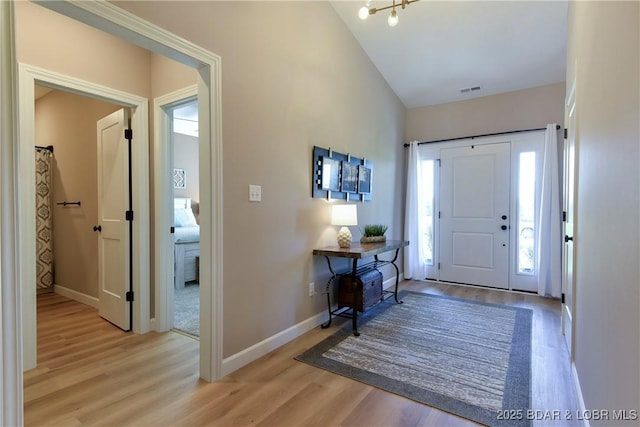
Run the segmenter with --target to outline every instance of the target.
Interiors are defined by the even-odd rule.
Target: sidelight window
[[[421,185],[419,208],[419,226],[423,253],[421,254],[427,265],[434,266],[434,239],[435,219],[434,215],[435,209],[435,165],[437,160],[422,160],[419,164],[418,174]]]
[[[520,152],[518,162],[518,178],[517,231],[516,235],[517,243],[517,265],[519,274],[524,274],[535,275],[536,221],[535,222],[536,203],[536,157],[536,153],[532,151],[528,152]]]

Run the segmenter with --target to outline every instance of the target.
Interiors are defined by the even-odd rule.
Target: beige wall
[[[548,123],[556,123],[562,126],[564,119],[564,108],[565,86],[564,82],[517,91],[432,106],[409,109],[406,115],[406,130],[405,134],[407,141],[417,140],[424,141],[453,138],[515,130],[545,127]]]
[[[52,198],[54,261],[54,277],[56,286],[62,286],[92,297],[98,297],[98,238],[92,227],[98,223],[97,200],[97,154],[96,121],[121,107],[112,104],[61,91],[52,91],[35,102],[35,128],[36,144],[41,146],[54,145],[52,188]],[[56,203],[65,201],[81,201],[81,206],[60,206]]]
[[[640,273],[639,269],[640,251],[640,137],[639,36],[640,10],[638,2],[570,2],[569,11],[568,75],[567,86],[576,77],[577,157],[577,229],[575,235],[576,258],[575,363],[585,403],[588,409],[640,409],[640,341],[638,330],[640,323]],[[591,425],[611,425],[612,421],[600,422],[592,420]],[[638,425],[636,419],[627,425]]]
[[[196,85],[197,81],[197,74],[196,70],[168,58],[151,52],[150,61],[150,77],[152,93],[154,98],[160,96],[191,86]]]
[[[314,260],[311,254],[314,247],[331,244],[337,232],[328,225],[330,204],[325,200],[311,198],[311,155],[314,144],[374,160],[374,201],[359,205],[361,223],[382,222],[389,224],[389,238],[402,238],[403,148],[404,108],[365,55],[330,5],[325,2],[185,2],[131,2],[116,4],[221,56],[222,60],[222,102],[224,163],[224,356],[230,356],[324,310],[325,301],[322,295],[308,297],[308,283],[314,281],[321,287],[328,274],[324,260]],[[248,203],[248,184],[262,185],[263,203]]]
[[[114,37],[27,1],[18,1],[16,5],[16,42],[17,58],[19,62],[40,67],[66,75],[117,89],[146,98],[150,98],[150,52]]]

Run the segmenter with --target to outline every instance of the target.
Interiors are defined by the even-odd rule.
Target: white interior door
[[[562,329],[564,338],[573,361],[573,336],[572,329],[573,325],[572,318],[575,291],[574,268],[574,246],[573,242],[574,230],[574,204],[575,184],[574,180],[575,176],[575,105],[573,96],[570,96],[567,108],[567,114],[566,121],[568,128],[567,138],[564,142],[564,175],[563,182],[564,186],[563,209],[565,213],[564,230],[562,290],[563,295],[562,314]]]
[[[508,289],[509,285],[509,241],[510,147],[509,143],[492,144],[446,149],[441,151],[440,236],[440,280]]]
[[[128,125],[128,117],[126,109],[121,109],[98,121],[97,126],[98,186],[98,210],[99,220],[98,224],[99,246],[99,315],[127,332],[131,327],[130,320],[131,304],[126,297],[129,288],[129,269],[131,268],[129,260],[129,234],[125,215],[128,208],[128,144],[124,133]]]

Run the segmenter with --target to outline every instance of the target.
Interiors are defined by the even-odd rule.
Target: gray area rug
[[[187,283],[183,289],[174,289],[174,329],[199,337],[199,283]]]
[[[531,336],[532,310],[404,291],[401,296],[404,304],[382,302],[359,318],[359,337],[353,337],[350,320],[341,330],[295,358],[298,360],[403,396],[486,425],[497,426],[530,426],[525,413],[530,409],[531,371]],[[504,410],[514,410],[514,417]]]

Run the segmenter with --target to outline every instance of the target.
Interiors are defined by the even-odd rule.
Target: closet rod
[[[35,146],[36,149],[41,150],[47,150],[51,152],[52,153],[54,152],[54,148],[53,145],[50,145],[45,147],[43,146]]]
[[[418,145],[433,143],[453,141],[465,139],[473,139],[483,137],[502,135],[515,133],[519,133],[546,130],[546,127],[542,128],[527,129],[511,131],[493,133],[477,135],[462,137],[445,139],[429,141],[419,142]],[[556,130],[562,129],[560,125],[556,125]],[[405,142],[404,147],[408,147],[411,145]]]

